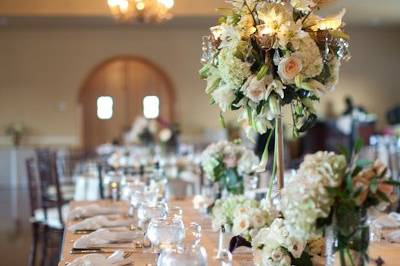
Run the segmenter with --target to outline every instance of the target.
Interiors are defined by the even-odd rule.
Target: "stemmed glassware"
[[[142,229],[146,230],[151,219],[164,218],[167,216],[167,209],[165,205],[165,204],[158,203],[154,205],[152,204],[144,204],[146,203],[139,205],[138,212],[138,224]]]
[[[157,200],[158,196],[156,191],[151,190],[146,187],[142,187],[144,188],[136,188],[138,189],[132,191],[131,193],[130,200],[130,204],[129,215],[135,217],[140,206],[144,204],[144,205],[153,206],[157,205]]]
[[[170,217],[166,217],[168,218],[152,219],[148,227],[147,234],[148,239],[149,239],[153,246],[153,253],[158,253],[160,249],[176,249],[183,241],[185,237],[185,230],[184,225],[181,219],[174,218]]]
[[[201,226],[195,223],[191,223],[189,230],[191,239],[188,246],[184,247],[179,247],[175,250],[171,249],[164,249],[158,259],[157,266],[185,266],[189,265],[198,266],[207,266],[207,255],[205,249],[200,245],[201,235]]]

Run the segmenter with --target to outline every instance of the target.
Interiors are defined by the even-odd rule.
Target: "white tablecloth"
[[[100,199],[99,186],[99,181],[98,177],[94,176],[78,176],[76,177],[75,178],[75,191],[74,200],[77,201],[94,201]]]

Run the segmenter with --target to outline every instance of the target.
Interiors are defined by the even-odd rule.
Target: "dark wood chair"
[[[26,160],[26,167],[28,180],[28,184],[30,204],[30,219],[29,221],[31,225],[32,234],[32,238],[31,247],[28,264],[30,266],[36,265],[37,251],[39,240],[40,227],[41,221],[36,218],[35,212],[41,208],[40,197],[40,189],[39,180],[35,165],[35,160],[32,158]]]
[[[64,220],[65,204],[69,202],[64,199],[61,189],[61,187],[56,165],[56,153],[47,149],[36,150],[37,163],[39,176],[41,195],[41,200],[44,218],[46,223],[51,227],[62,229],[64,228]]]
[[[56,158],[56,153],[48,149],[39,149],[41,150],[36,150],[37,166],[39,176],[41,209],[36,212],[36,219],[41,220],[42,228],[41,240],[42,248],[41,265],[53,265],[53,263],[59,259],[64,228],[64,219],[67,215],[66,213],[68,209],[67,202],[63,197],[60,184],[59,177],[57,173]],[[49,255],[47,251],[53,251]]]

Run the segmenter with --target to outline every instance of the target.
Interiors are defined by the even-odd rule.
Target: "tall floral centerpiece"
[[[208,178],[213,182],[218,183],[220,192],[222,194],[243,194],[244,190],[244,185],[243,180],[245,176],[253,173],[259,162],[257,156],[250,150],[236,142],[221,141],[210,145],[206,149],[202,154],[201,163],[203,170]]]
[[[342,61],[348,57],[348,36],[342,31],[344,10],[333,16],[324,18],[317,16],[314,12],[329,0],[226,0],[232,7],[220,9],[222,15],[217,26],[211,27],[211,35],[204,38],[202,62],[204,65],[200,71],[201,77],[207,80],[206,92],[214,103],[220,107],[221,113],[231,110],[237,110],[241,112],[239,120],[244,121],[247,132],[264,134],[271,128],[268,141],[275,132],[275,148],[274,159],[278,174],[278,185],[282,189],[284,168],[283,160],[282,106],[290,106],[294,135],[304,132],[312,126],[317,118],[314,105],[324,93],[333,89],[338,81],[339,71]],[[265,170],[268,158],[267,147],[259,167],[260,172]]]
[[[147,145],[154,144],[156,140],[156,136],[158,129],[158,125],[156,120],[153,120],[147,119],[141,116],[140,116],[135,119],[135,120],[129,132],[126,134],[125,141],[130,144],[136,144]]]
[[[326,152],[320,152],[313,155],[308,155],[300,167],[298,173],[283,190],[281,204],[281,209],[288,230],[295,236],[301,239],[306,240],[316,233],[324,232],[326,240],[326,265],[330,266],[337,265],[355,265],[359,266],[368,265],[369,227],[367,223],[367,212],[369,208],[389,204],[394,198],[394,186],[399,184],[388,176],[386,167],[378,161],[374,162],[359,160],[357,154],[350,157]],[[336,258],[339,262],[335,263]]]

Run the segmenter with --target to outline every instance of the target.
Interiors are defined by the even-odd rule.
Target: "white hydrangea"
[[[312,183],[313,182],[321,184],[325,187],[337,187],[342,183],[343,175],[347,165],[346,158],[342,155],[338,155],[332,152],[321,151],[314,154],[306,155],[298,171],[299,173],[312,179]]]
[[[235,50],[228,48],[222,48],[218,56],[218,69],[221,77],[224,83],[228,84],[233,87],[238,88],[242,86],[244,82],[251,74],[250,67],[252,66],[248,63],[243,61],[235,56],[234,53]]]
[[[254,238],[252,242],[252,245],[254,253],[254,261],[257,266],[260,266],[291,265],[291,255],[296,258],[299,258],[303,252],[306,245],[306,242],[293,236],[288,229],[287,229],[283,219],[278,218],[274,220],[270,227],[266,227],[261,229]]]
[[[333,153],[323,152],[319,152],[315,154],[306,156],[304,161],[301,165],[295,177],[291,179],[285,187],[282,192],[281,204],[280,208],[285,218],[285,222],[291,233],[297,237],[304,239],[308,239],[315,231],[316,222],[318,218],[325,218],[329,215],[332,204],[332,199],[327,190],[328,187],[338,187],[342,182],[345,169],[347,165],[344,157]]]
[[[308,33],[301,31],[296,37],[291,40],[291,44],[295,47],[295,52],[291,55],[301,59],[302,65],[302,69],[300,73],[304,78],[312,78],[319,75],[323,69],[323,61],[320,50],[315,41],[311,37]]]

